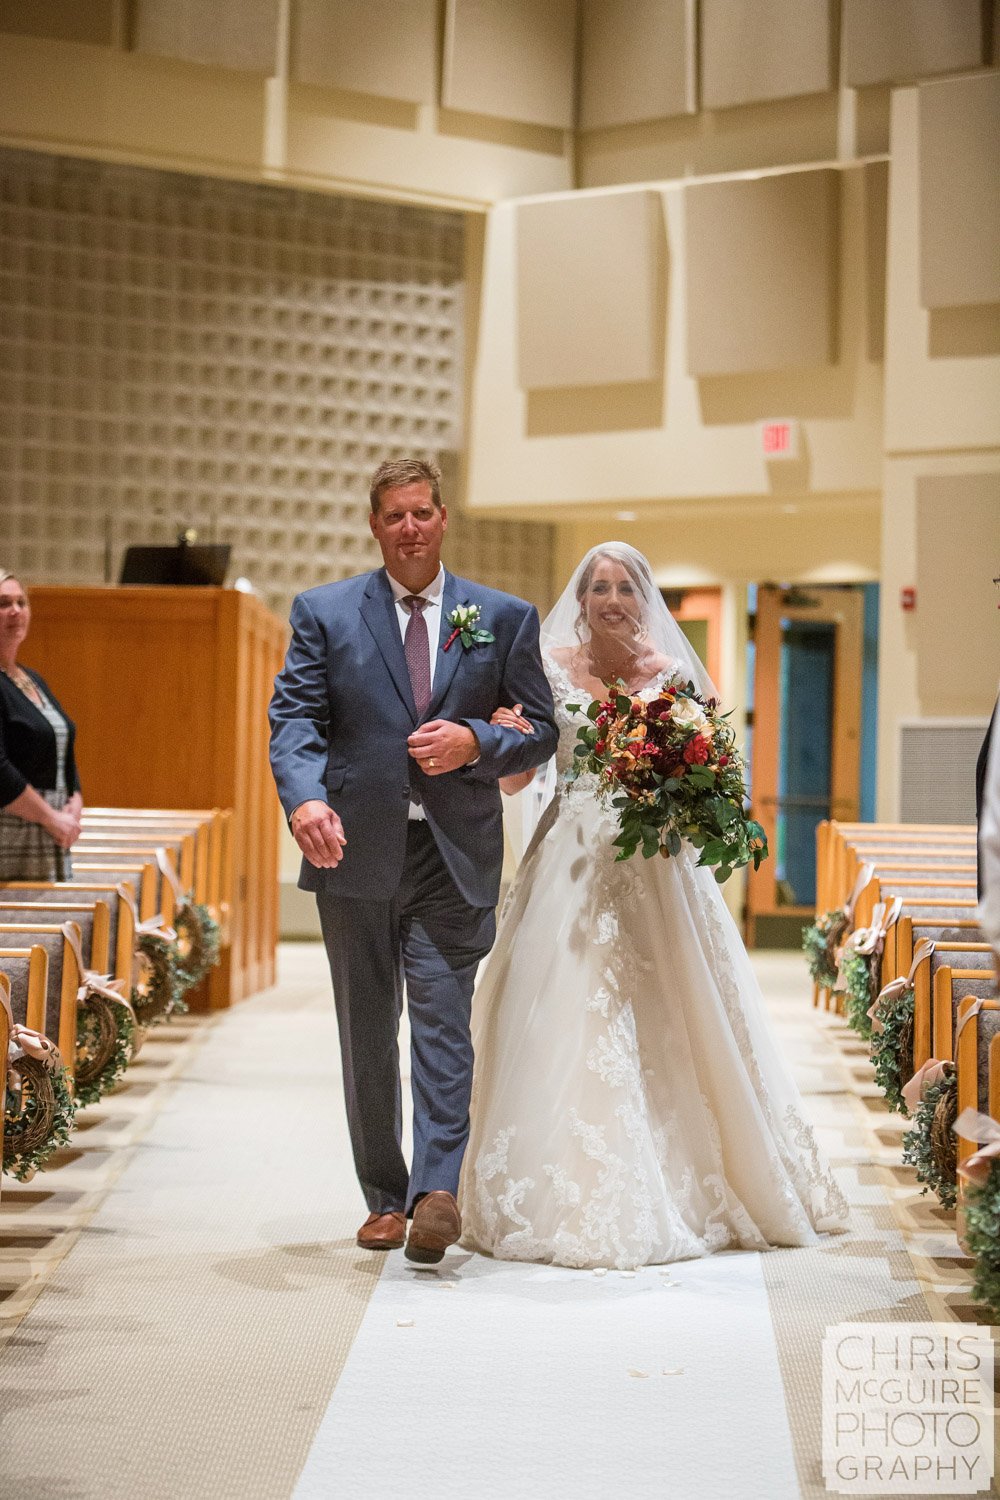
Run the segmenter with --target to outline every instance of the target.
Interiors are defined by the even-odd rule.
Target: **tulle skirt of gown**
[[[496,1257],[584,1267],[630,1267],[695,1257],[731,1247],[801,1246],[816,1242],[816,1232],[846,1228],[847,1204],[818,1150],[796,1086],[770,1032],[757,982],[742,942],[711,872],[697,868],[687,845],[677,858],[615,862],[614,825],[582,778],[551,803],[521,864],[492,955],[481,975],[472,1013],[476,1061],[471,1134],[460,1186],[465,1245]]]

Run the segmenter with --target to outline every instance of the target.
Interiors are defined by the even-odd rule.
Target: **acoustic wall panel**
[[[717,109],[826,91],[833,87],[830,0],[701,0],[701,101],[704,109]]]
[[[581,130],[610,127],[695,112],[696,17],[694,0],[583,0],[581,15],[581,61],[579,123]]]
[[[919,475],[916,480],[916,570],[917,606],[914,619],[920,700],[926,712],[953,712],[949,705],[980,701],[986,711],[995,698],[997,679],[995,643],[997,559],[1000,555],[1000,472]],[[955,599],[960,596],[965,618],[980,620],[980,649],[970,640],[968,650],[955,652]],[[973,537],[978,547],[969,548]]]
[[[447,108],[560,129],[571,129],[575,118],[574,84],[576,65],[576,0],[447,0],[442,102]]]
[[[870,0],[842,0],[841,71],[843,82],[852,88],[977,67],[982,62],[982,0]]]
[[[133,42],[136,51],[217,67],[273,75],[277,68],[278,21],[280,0],[216,0],[209,6],[201,0],[135,0]]]
[[[837,268],[839,184],[836,170],[820,169],[697,185],[685,189],[685,239],[688,371],[695,376],[731,375],[832,364],[836,357]]]
[[[641,191],[521,204],[517,211],[517,283],[519,380],[524,389],[606,385],[650,381],[662,375],[662,319],[659,315],[663,234],[662,201],[657,193]]]
[[[437,0],[432,0],[327,0],[297,0],[292,10],[291,75],[295,82],[353,91],[411,103],[431,103],[435,98]]]
[[[0,32],[58,40],[99,45],[110,45],[115,41],[117,0],[90,0],[85,4],[78,0],[0,0]]]
[[[918,92],[918,126],[921,302],[927,309],[1000,303],[1000,111],[1000,75],[996,72],[920,85]]]

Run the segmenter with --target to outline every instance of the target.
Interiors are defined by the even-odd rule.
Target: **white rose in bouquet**
[[[690,698],[679,698],[671,710],[671,719],[681,728],[694,730],[700,733],[709,728],[709,722],[700,704]]]

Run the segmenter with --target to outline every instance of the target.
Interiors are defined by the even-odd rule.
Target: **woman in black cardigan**
[[[40,676],[18,665],[17,656],[30,626],[30,607],[24,590],[15,575],[0,569],[0,880],[63,880],[71,878],[70,849],[79,837],[83,804],[74,757],[75,729]]]

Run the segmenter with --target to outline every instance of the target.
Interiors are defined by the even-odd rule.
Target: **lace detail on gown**
[[[507,902],[496,947],[479,980],[473,1020],[477,1059],[470,1135],[461,1191],[466,1244],[502,1258],[621,1268],[699,1256],[736,1245],[755,1249],[813,1242],[816,1228],[845,1227],[847,1204],[820,1155],[793,1082],[767,1033],[753,973],[711,873],[697,870],[687,850],[674,859],[616,861],[614,814],[597,802],[595,777],[584,775],[560,788],[537,828]],[[556,764],[561,774],[571,765],[579,718],[568,705],[587,706],[591,695],[574,687],[562,665],[546,656],[560,733]],[[651,697],[670,675],[664,672],[642,691]]]

